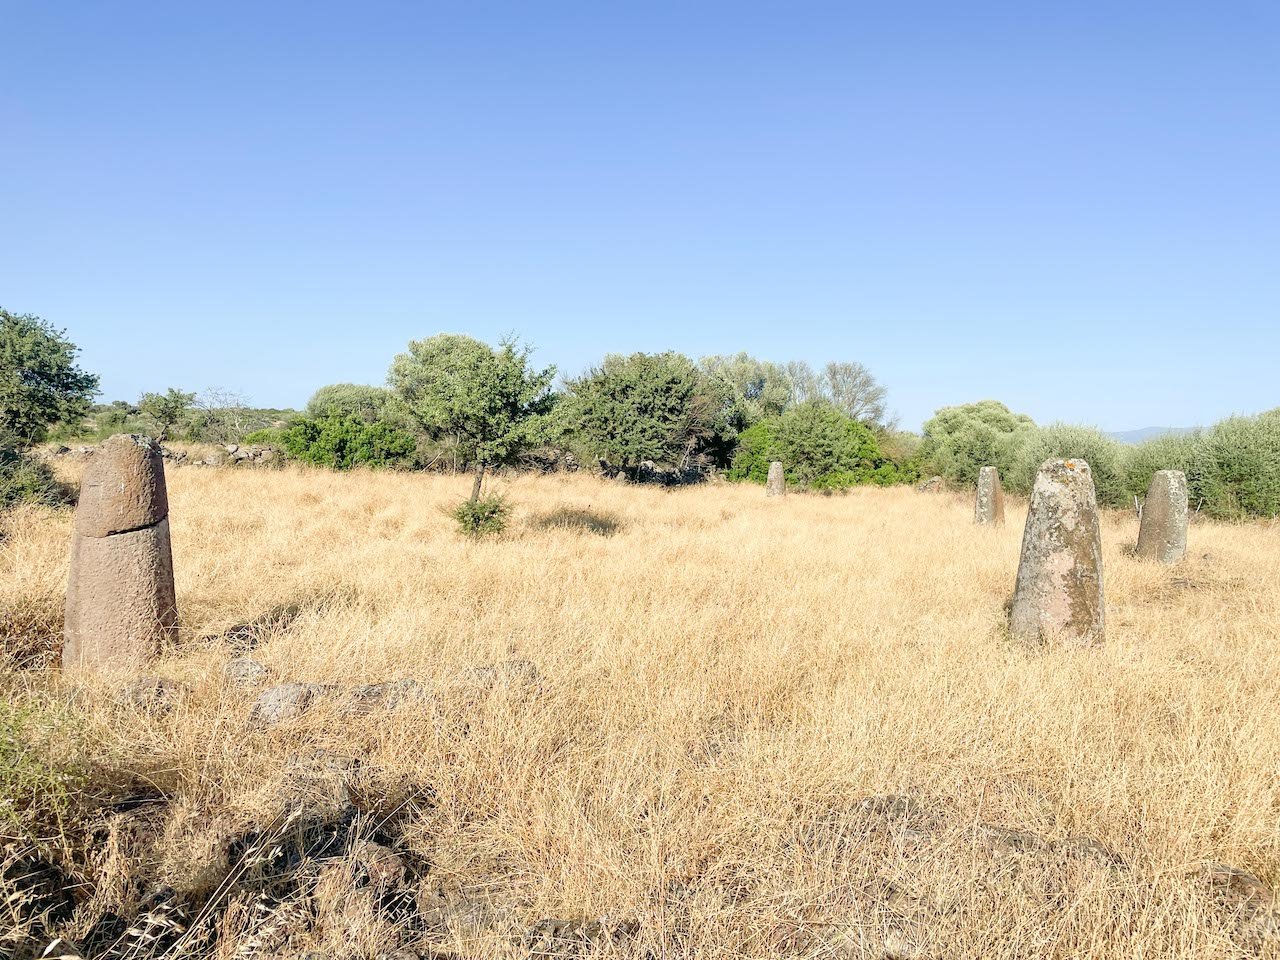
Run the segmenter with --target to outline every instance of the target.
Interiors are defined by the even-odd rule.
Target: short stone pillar
[[[63,665],[65,670],[126,670],[142,667],[157,657],[166,641],[176,637],[177,619],[166,488],[160,447],[147,437],[117,434],[101,444],[85,470],[74,522],[65,615]]]
[[[977,484],[974,521],[979,525],[1002,525],[1004,521],[1004,495],[998,471],[995,466],[985,466],[980,468]]]
[[[769,467],[766,488],[766,495],[770,497],[784,495],[786,488],[783,464],[778,461],[772,461]]]
[[[1136,552],[1139,557],[1156,560],[1165,564],[1175,563],[1185,555],[1186,549],[1188,518],[1188,495],[1185,473],[1175,470],[1160,470],[1154,474],[1142,507],[1141,520]]]
[[[1104,602],[1101,539],[1095,489],[1088,463],[1077,459],[1058,459],[1046,461],[1039,469],[1032,491],[1010,617],[1010,632],[1014,638],[1031,644],[1100,642],[1104,637]]]

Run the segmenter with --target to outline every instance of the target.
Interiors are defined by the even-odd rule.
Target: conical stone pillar
[[[772,461],[769,467],[766,488],[766,495],[770,497],[784,495],[786,487],[783,465],[780,461]]]
[[[975,505],[975,522],[979,525],[1002,525],[1004,521],[1004,496],[998,470],[993,466],[983,466],[979,472]]]
[[[1186,551],[1188,516],[1188,495],[1185,473],[1175,470],[1161,470],[1154,474],[1143,505],[1136,552],[1138,556],[1169,564],[1175,563],[1183,557]]]
[[[177,617],[165,481],[160,448],[147,437],[117,434],[101,444],[85,470],[75,516],[66,602],[63,655],[64,670],[127,670],[143,667],[157,657],[164,644],[176,636]]]
[[[1104,636],[1104,605],[1101,540],[1095,490],[1089,466],[1084,460],[1050,460],[1042,465],[1035,480],[1024,533],[1010,621],[1011,636],[1031,644],[1055,642],[1079,643],[1100,642]]]

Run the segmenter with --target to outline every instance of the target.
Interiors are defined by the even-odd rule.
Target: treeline
[[[1218,519],[1280,515],[1280,411],[1227,419],[1207,430],[1126,446],[1096,429],[1062,424],[1039,425],[993,400],[944,408],[925,424],[922,436],[897,429],[886,408],[886,390],[861,363],[834,361],[817,370],[802,362],[775,363],[740,354],[692,359],[676,352],[611,355],[578,376],[556,382],[556,368],[534,366],[529,346],[508,340],[494,347],[467,336],[444,334],[411,343],[390,362],[385,387],[335,383],[317,389],[303,411],[252,408],[238,395],[212,389],[198,395],[173,388],[143,395],[138,401],[93,405],[99,379],[75,366],[76,346],[43,320],[0,311],[0,505],[15,499],[52,499],[58,492],[50,471],[26,452],[43,439],[100,439],[116,432],[146,432],[160,439],[273,444],[296,460],[341,469],[356,467],[472,470],[474,504],[486,473],[496,468],[578,465],[639,479],[689,482],[717,472],[737,481],[764,483],[770,461],[781,460],[791,485],[819,491],[910,482],[935,473],[957,487],[973,486],[980,466],[997,465],[1009,491],[1026,494],[1042,461],[1055,456],[1085,458],[1091,465],[1101,503],[1122,508],[1144,494],[1155,470],[1185,470],[1195,510]]]
[[[886,414],[884,388],[858,363],[832,363],[817,371],[803,363],[775,364],[742,354],[694,360],[676,352],[606,356],[600,364],[554,388],[556,369],[533,367],[528,346],[506,341],[495,348],[466,336],[442,335],[413,343],[390,364],[386,388],[342,383],[320,387],[309,401],[304,414],[285,426],[248,434],[247,443],[277,443],[296,459],[341,468],[360,466],[473,469],[479,477],[495,466],[575,462],[630,476],[690,481],[720,470],[737,479],[761,479],[760,458],[784,458],[797,484],[816,489],[837,489],[868,482],[893,483],[914,479],[916,472]]]
[[[1040,463],[1055,457],[1081,458],[1090,464],[1100,504],[1123,508],[1144,497],[1154,472],[1172,468],[1186,472],[1191,508],[1209,517],[1228,520],[1280,516],[1280,408],[1252,416],[1232,416],[1207,429],[1181,434],[1166,434],[1129,446],[1094,428],[1058,423],[1038,427],[1029,417],[1011,412],[1005,405],[994,400],[944,408],[925,424],[919,455],[922,467],[956,485],[973,486],[981,465],[997,465],[1009,491],[1028,494]]]

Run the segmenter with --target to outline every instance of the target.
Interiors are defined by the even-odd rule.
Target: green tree
[[[164,394],[154,393],[144,393],[140,399],[137,406],[141,414],[151,421],[157,431],[156,440],[162,442],[167,439],[171,429],[183,422],[196,397],[195,393],[188,393],[169,387]]]
[[[888,427],[888,422],[886,403],[887,391],[863,364],[855,362],[833,362],[826,363],[821,378],[821,393],[834,407],[852,419],[872,427]]]
[[[727,477],[734,482],[748,481],[760,484],[766,483],[770,463],[778,459],[778,417],[758,421],[740,433]]]
[[[63,421],[75,421],[86,415],[100,379],[75,365],[78,349],[64,334],[40,318],[30,315],[15,315],[0,307],[0,428],[26,447],[42,441],[51,425]]]
[[[555,375],[555,367],[538,370],[529,367],[530,347],[504,339],[496,349],[465,335],[441,334],[425,340],[411,341],[406,352],[394,357],[388,376],[389,385],[403,401],[410,416],[432,437],[452,437],[465,457],[473,466],[475,474],[470,503],[478,501],[486,469],[510,462],[526,449],[542,440],[547,430],[546,417],[553,403],[549,388]]]
[[[1002,476],[1008,476],[1020,448],[1034,433],[1035,426],[1030,417],[1012,412],[1002,403],[990,399],[973,403],[942,408],[924,426],[923,442],[919,454],[928,469],[956,484],[975,485],[980,467],[987,465],[997,466]]]
[[[399,419],[398,415],[388,416],[388,409],[396,405],[398,399],[392,391],[382,387],[347,383],[325,385],[316,390],[308,402],[306,410],[307,416],[316,420],[337,417],[355,418],[368,423]]]
[[[731,416],[737,429],[744,429],[764,419],[780,415],[790,405],[792,389],[791,380],[783,368],[777,364],[757,359],[743,352],[733,355],[718,355],[701,358],[698,365],[702,372],[713,381],[721,384],[731,398],[733,408]]]
[[[897,481],[897,470],[882,454],[873,433],[866,425],[854,420],[827,402],[812,401],[790,409],[777,420],[776,450],[790,481],[814,489],[842,488],[865,483],[891,484]]]
[[[389,467],[409,463],[412,459],[416,445],[415,437],[384,422],[368,423],[354,417],[332,417],[319,420],[305,419],[296,422],[280,433],[280,443],[289,455],[301,461],[340,469],[349,469],[356,466]]]
[[[726,385],[703,374],[689,358],[674,352],[656,354],[608,355],[600,365],[568,383],[564,411],[565,425],[592,455],[631,470],[647,460],[684,468],[702,460],[714,460],[724,455],[731,431],[732,398]]]

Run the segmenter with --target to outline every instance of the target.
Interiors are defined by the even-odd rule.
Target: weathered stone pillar
[[[1169,564],[1175,563],[1185,555],[1186,549],[1188,514],[1188,495],[1185,473],[1175,470],[1161,470],[1154,474],[1142,507],[1141,520],[1136,552],[1138,556]]]
[[[786,486],[783,465],[780,461],[774,461],[770,463],[767,480],[766,489],[766,495],[769,497],[784,495]]]
[[[176,635],[177,618],[168,516],[168,503],[160,448],[147,437],[117,434],[101,444],[85,470],[75,516],[66,604],[63,657],[63,669],[126,669],[144,666],[158,655],[164,643]]]
[[[975,508],[975,523],[982,525],[1002,525],[1004,521],[1004,496],[998,470],[993,466],[985,466],[980,468],[977,484]]]
[[[1104,600],[1100,530],[1095,490],[1089,466],[1084,460],[1049,460],[1040,467],[1033,489],[1025,528],[1010,620],[1010,633],[1015,639],[1034,644],[1053,642],[1100,642],[1104,636]]]

